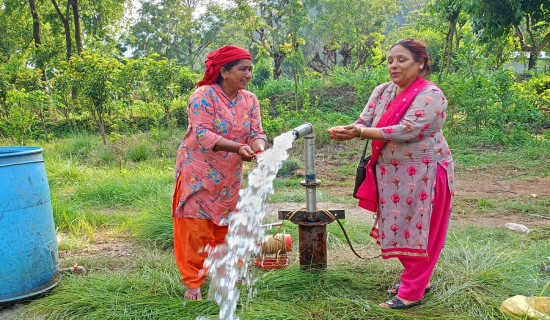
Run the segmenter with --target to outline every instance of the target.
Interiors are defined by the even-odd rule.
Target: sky
[[[206,4],[210,1],[200,0],[199,0],[198,7],[196,13],[197,15],[205,12]],[[132,2],[134,9],[132,15],[133,16],[137,17],[137,11],[139,10],[141,1],[144,1],[142,0],[132,0]],[[230,2],[230,0],[212,0],[222,5],[228,5]]]

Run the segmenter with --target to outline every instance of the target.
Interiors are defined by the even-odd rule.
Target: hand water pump
[[[300,182],[306,189],[306,210],[295,210],[279,211],[278,214],[279,219],[288,220],[299,225],[299,253],[300,265],[302,269],[323,269],[327,267],[327,255],[326,240],[327,238],[326,225],[331,223],[337,219],[345,219],[345,210],[317,210],[316,189],[322,182],[316,178],[315,167],[314,129],[310,123],[305,123],[291,130],[296,138],[304,138],[305,170],[305,180]]]

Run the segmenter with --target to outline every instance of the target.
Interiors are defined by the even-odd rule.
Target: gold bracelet
[[[365,139],[363,137],[363,129],[365,128],[360,128],[360,132],[359,139],[361,140]]]

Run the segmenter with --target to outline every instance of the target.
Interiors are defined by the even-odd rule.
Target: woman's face
[[[389,51],[388,58],[388,69],[391,79],[397,86],[403,90],[413,83],[419,75],[424,66],[424,63],[415,61],[410,51],[401,45],[396,45]]]
[[[224,84],[236,90],[245,89],[248,83],[252,77],[252,60],[248,59],[241,59],[238,64],[234,66],[228,71],[222,68],[221,72]]]

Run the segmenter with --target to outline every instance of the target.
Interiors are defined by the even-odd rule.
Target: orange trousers
[[[181,275],[182,283],[189,288],[193,289],[198,288],[203,284],[207,275],[205,271],[200,276],[199,274],[209,253],[202,251],[206,245],[214,247],[225,242],[225,237],[228,231],[228,226],[219,226],[215,224],[210,220],[205,219],[185,218],[179,218],[173,217],[173,229],[174,249],[176,262]]]

